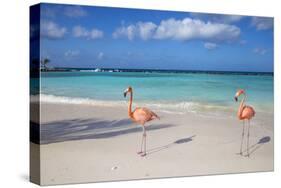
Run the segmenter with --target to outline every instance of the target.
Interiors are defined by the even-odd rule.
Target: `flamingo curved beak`
[[[128,92],[129,92],[128,89],[126,89],[123,94],[124,96],[125,99]]]
[[[126,91],[125,89],[123,94],[125,99],[126,97],[126,96],[129,91],[127,88]]]
[[[237,103],[238,99],[235,95],[234,99]]]

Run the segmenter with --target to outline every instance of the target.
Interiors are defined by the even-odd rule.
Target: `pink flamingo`
[[[246,156],[250,157],[249,152],[249,145],[250,127],[250,121],[255,115],[255,111],[253,107],[249,106],[248,106],[244,104],[246,99],[246,94],[244,90],[238,90],[236,93],[234,98],[236,102],[238,101],[238,97],[243,94],[244,95],[242,101],[241,101],[238,109],[237,116],[239,120],[243,120],[243,129],[241,143],[240,149],[240,153],[238,154],[242,155],[242,148],[244,137],[245,120],[248,120],[248,127],[247,144],[247,154]]]
[[[126,97],[127,93],[130,93],[130,99],[128,107],[128,115],[130,119],[139,124],[142,125],[143,131],[141,146],[141,150],[138,152],[136,152],[142,156],[142,157],[146,156],[146,130],[145,123],[155,119],[160,119],[157,114],[146,108],[143,108],[137,107],[133,112],[132,109],[133,91],[132,87],[128,87],[124,92],[124,97]],[[144,150],[142,150],[143,148],[143,141],[144,143]]]

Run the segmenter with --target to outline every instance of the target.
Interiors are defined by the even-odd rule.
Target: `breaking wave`
[[[164,113],[175,114],[183,114],[188,112],[193,113],[207,113],[213,115],[218,115],[222,113],[233,113],[234,111],[231,106],[213,104],[211,103],[203,103],[188,101],[175,102],[159,101],[143,101],[139,102],[134,102],[133,106],[144,106]],[[97,106],[104,107],[127,107],[127,100],[114,100],[116,101],[110,100],[97,100],[89,98],[78,98],[62,96],[58,96],[46,94],[42,94],[38,95],[31,95],[31,102],[38,102],[39,98],[41,102],[46,103],[72,104],[87,105]]]

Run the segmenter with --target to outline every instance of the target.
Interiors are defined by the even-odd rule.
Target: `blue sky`
[[[165,69],[204,70],[235,71],[252,71],[273,72],[273,19],[264,17],[255,17],[232,15],[206,14],[183,12],[163,11],[132,9],[109,8],[101,7],[46,4],[41,4],[41,22],[40,26],[41,46],[41,58],[48,58],[52,61],[49,66],[59,67],[110,68],[132,68]]]

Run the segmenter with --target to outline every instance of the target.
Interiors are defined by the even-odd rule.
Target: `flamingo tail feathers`
[[[151,111],[152,114],[155,120],[155,118],[159,120],[160,120],[160,117],[155,113]]]

